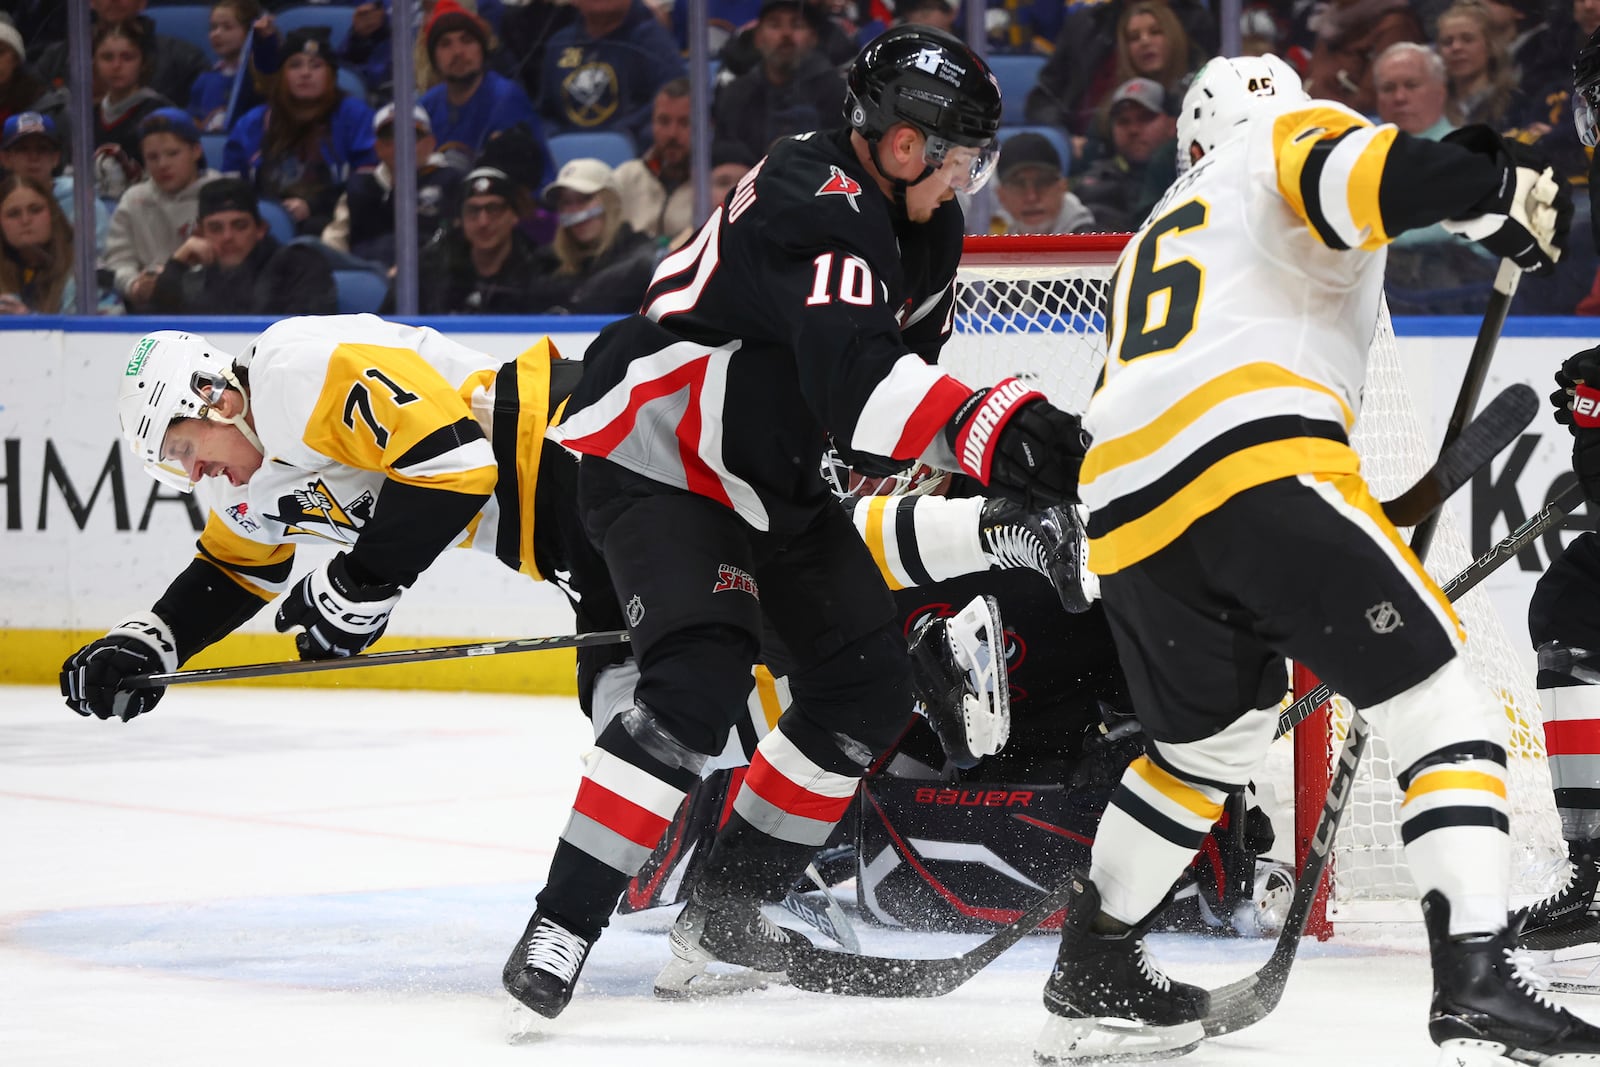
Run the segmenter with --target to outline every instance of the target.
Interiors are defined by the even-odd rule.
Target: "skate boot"
[[[1045,575],[1055,588],[1064,608],[1071,613],[1085,612],[1098,594],[1098,580],[1087,568],[1087,539],[1073,505],[1060,505],[1037,512],[1029,512],[1013,502],[992,498],[985,503],[980,514],[980,533],[985,554],[992,565],[1006,569],[1025,567]]]
[[[537,910],[505,964],[502,977],[504,987],[518,1003],[546,1018],[556,1018],[570,1002],[578,975],[593,943],[568,930]]]
[[[1522,931],[1519,942],[1525,948],[1537,950],[1562,949],[1600,940],[1600,903],[1595,899],[1600,888],[1600,841],[1568,842],[1571,866],[1566,884],[1559,891],[1529,907],[1522,915]]]
[[[1147,954],[1142,938],[1150,920],[1118,933],[1099,933],[1092,928],[1101,906],[1098,891],[1086,874],[1075,874],[1056,963],[1044,990],[1044,1004],[1051,1015],[1035,1045],[1035,1060],[1041,1064],[1073,1064],[1171,1058],[1193,1050],[1204,1036],[1202,1020],[1209,1008],[1209,995],[1203,988],[1170,980]]]
[[[1428,1034],[1442,1050],[1441,1064],[1451,1067],[1484,1067],[1514,1064],[1600,1064],[1600,1030],[1547,999],[1528,983],[1514,955],[1518,932],[1515,925],[1494,935],[1453,939],[1448,935],[1450,903],[1435,889],[1421,900],[1431,948],[1434,983]]]
[[[695,889],[669,934],[669,945],[674,958],[659,974],[654,985],[655,995],[669,1000],[733,994],[784,982],[791,945],[811,946],[809,940],[799,933],[779,926],[763,916],[757,899],[706,895]],[[727,964],[744,970],[730,971],[709,969],[712,964]]]
[[[914,634],[911,644],[913,688],[924,714],[951,763],[966,770],[1002,750],[1009,737],[1011,723],[1004,629],[995,597],[979,595],[952,617],[927,620]]]

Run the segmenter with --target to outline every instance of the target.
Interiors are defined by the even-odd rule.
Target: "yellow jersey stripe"
[[[1279,191],[1294,212],[1311,226],[1302,191],[1302,177],[1313,148],[1322,140],[1337,136],[1354,127],[1370,126],[1369,122],[1350,112],[1335,108],[1314,106],[1283,113],[1274,120],[1271,134]]]
[[[1354,422],[1354,414],[1342,398],[1328,386],[1297,374],[1280,365],[1268,362],[1256,362],[1237,367],[1199,386],[1143,427],[1125,435],[1094,444],[1088,452],[1080,473],[1080,487],[1091,483],[1100,475],[1152,455],[1173,440],[1185,429],[1225,400],[1251,392],[1286,387],[1310,389],[1328,396],[1338,403],[1347,434]]]
[[[1222,815],[1223,804],[1212,800],[1203,793],[1174,776],[1150,760],[1148,756],[1141,756],[1130,764],[1130,769],[1160,794],[1199,817],[1213,823]]]
[[[1359,470],[1359,458],[1348,445],[1324,438],[1302,437],[1267,442],[1235,452],[1218,461],[1155,508],[1089,542],[1089,569],[1100,575],[1110,574],[1138,562],[1167,546],[1196,521],[1238,493],[1261,484],[1313,470],[1353,474]]]
[[[1444,790],[1476,790],[1490,793],[1502,799],[1508,796],[1503,778],[1483,772],[1439,768],[1421,774],[1405,792],[1405,805],[1423,795]]]
[[[764,664],[756,664],[753,669],[755,688],[768,730],[774,729],[784,710],[778,695],[776,681],[770,670]]]

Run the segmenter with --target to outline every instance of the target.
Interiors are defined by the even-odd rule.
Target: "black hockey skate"
[[[1554,894],[1532,905],[1523,913],[1519,943],[1525,948],[1537,950],[1555,950],[1600,941],[1600,903],[1596,899],[1600,886],[1600,841],[1568,842],[1570,866],[1567,884]]]
[[[1449,1056],[1452,1067],[1486,1067],[1504,1064],[1600,1064],[1600,1029],[1544,998],[1523,975],[1514,954],[1518,932],[1515,925],[1494,935],[1453,940],[1448,934],[1450,903],[1435,889],[1421,900],[1431,948],[1434,986],[1429,1018],[1429,1036]]]
[[[503,969],[503,986],[518,1003],[546,1018],[556,1018],[570,1001],[577,978],[592,946],[591,942],[559,925],[537,910],[530,921],[524,934],[513,949]]]
[[[1075,874],[1055,966],[1044,988],[1044,1005],[1051,1014],[1035,1045],[1035,1060],[1041,1064],[1075,1064],[1171,1058],[1195,1049],[1204,1035],[1202,1020],[1209,1009],[1209,996],[1204,988],[1170,980],[1148,955],[1142,939],[1150,920],[1119,934],[1096,933],[1091,926],[1100,909],[1099,893],[1086,874]]]
[[[1072,614],[1087,611],[1096,593],[1087,587],[1098,580],[1087,570],[1087,539],[1071,505],[1062,505],[1031,513],[1013,502],[992,498],[985,502],[980,515],[980,533],[985,554],[992,565],[1007,569],[1025,567],[1045,575],[1056,589],[1064,608]]]
[[[774,924],[761,913],[759,902],[750,898],[706,896],[694,890],[668,937],[674,959],[659,973],[654,986],[655,996],[671,999],[726,995],[784,982],[791,946],[811,947],[809,940],[799,933]],[[711,964],[729,964],[745,970],[712,972]]]

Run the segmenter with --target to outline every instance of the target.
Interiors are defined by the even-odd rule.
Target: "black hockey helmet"
[[[930,26],[906,25],[888,30],[865,47],[848,70],[844,112],[851,127],[873,142],[898,121],[910,124],[929,137],[968,147],[985,147],[996,135],[1001,119],[1001,91],[987,63],[954,35]]]
[[[1579,52],[1573,66],[1574,78],[1573,111],[1576,127],[1583,144],[1593,147],[1600,139],[1600,133],[1597,129],[1597,118],[1600,114],[1600,29],[1596,29]]]

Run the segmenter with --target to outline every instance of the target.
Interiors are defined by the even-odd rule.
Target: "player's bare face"
[[[246,484],[260,467],[263,457],[236,426],[226,423],[200,419],[181,419],[173,422],[163,440],[160,462],[184,471],[191,481],[197,482],[204,477],[222,477],[235,487]]]
[[[1161,74],[1167,62],[1168,41],[1165,33],[1156,17],[1150,14],[1141,13],[1131,16],[1126,27],[1124,37],[1133,69],[1141,76],[1151,77]]]
[[[465,30],[453,30],[442,35],[433,52],[433,60],[440,74],[448,81],[456,83],[469,83],[478,79],[482,73],[484,62],[484,50],[477,38]]]

